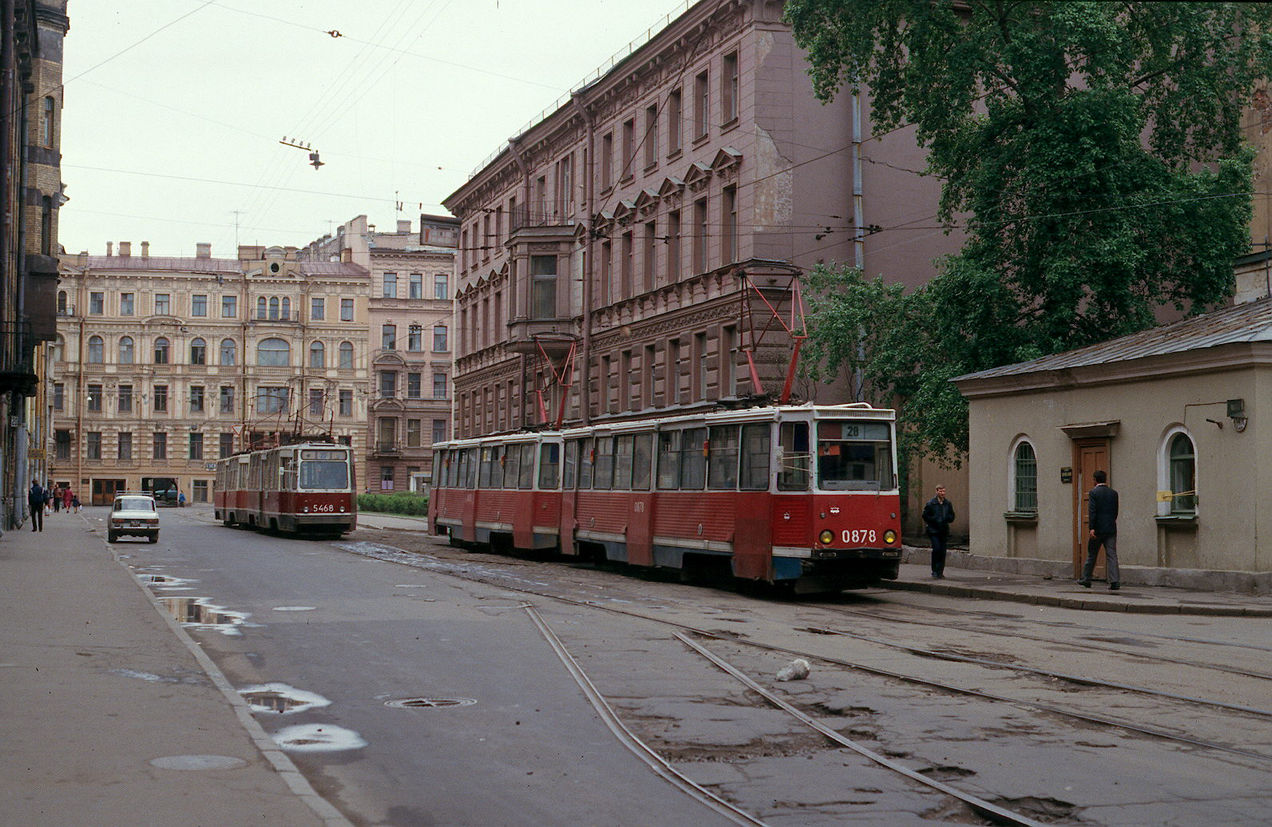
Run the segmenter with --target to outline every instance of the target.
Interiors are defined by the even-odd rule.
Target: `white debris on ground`
[[[781,681],[802,680],[808,677],[810,670],[810,665],[808,661],[802,658],[796,658],[776,673],[776,680]]]

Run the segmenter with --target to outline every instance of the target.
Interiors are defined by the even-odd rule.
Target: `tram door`
[[[1108,484],[1113,485],[1113,479],[1109,463],[1109,441],[1105,439],[1076,440],[1073,447],[1076,473],[1073,488],[1075,502],[1073,512],[1075,516],[1073,552],[1074,576],[1079,578],[1085,559],[1089,535],[1088,522],[1088,493],[1094,485],[1093,474],[1096,470],[1104,470],[1109,476]],[[1096,578],[1104,578],[1106,570],[1104,550],[1102,548],[1092,575]]]

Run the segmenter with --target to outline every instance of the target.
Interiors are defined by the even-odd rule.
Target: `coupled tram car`
[[[233,455],[217,461],[214,500],[216,517],[226,526],[241,526],[270,531],[338,535],[356,528],[356,499],[353,452],[348,445],[320,442],[303,442]]]
[[[569,430],[512,434],[436,444],[435,481],[429,505],[431,528],[457,545],[489,545],[497,549],[547,550],[570,556],[681,570],[686,575],[720,573],[809,592],[861,587],[897,577],[901,557],[900,508],[895,449],[895,412],[856,403],[832,406],[777,406],[597,425]]]

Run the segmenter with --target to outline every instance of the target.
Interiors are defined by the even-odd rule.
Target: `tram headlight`
[[[819,536],[819,542],[824,545],[830,545],[833,541],[834,536],[832,531],[828,530],[823,530]]]
[[[897,539],[897,535],[895,531],[890,529],[884,531],[883,537],[885,544],[890,545],[894,544]]]

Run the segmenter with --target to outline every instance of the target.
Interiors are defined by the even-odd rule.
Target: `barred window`
[[[1021,441],[1014,452],[1014,502],[1013,509],[1018,512],[1036,513],[1038,508],[1037,493],[1037,466],[1036,455],[1033,447],[1028,441]]]

